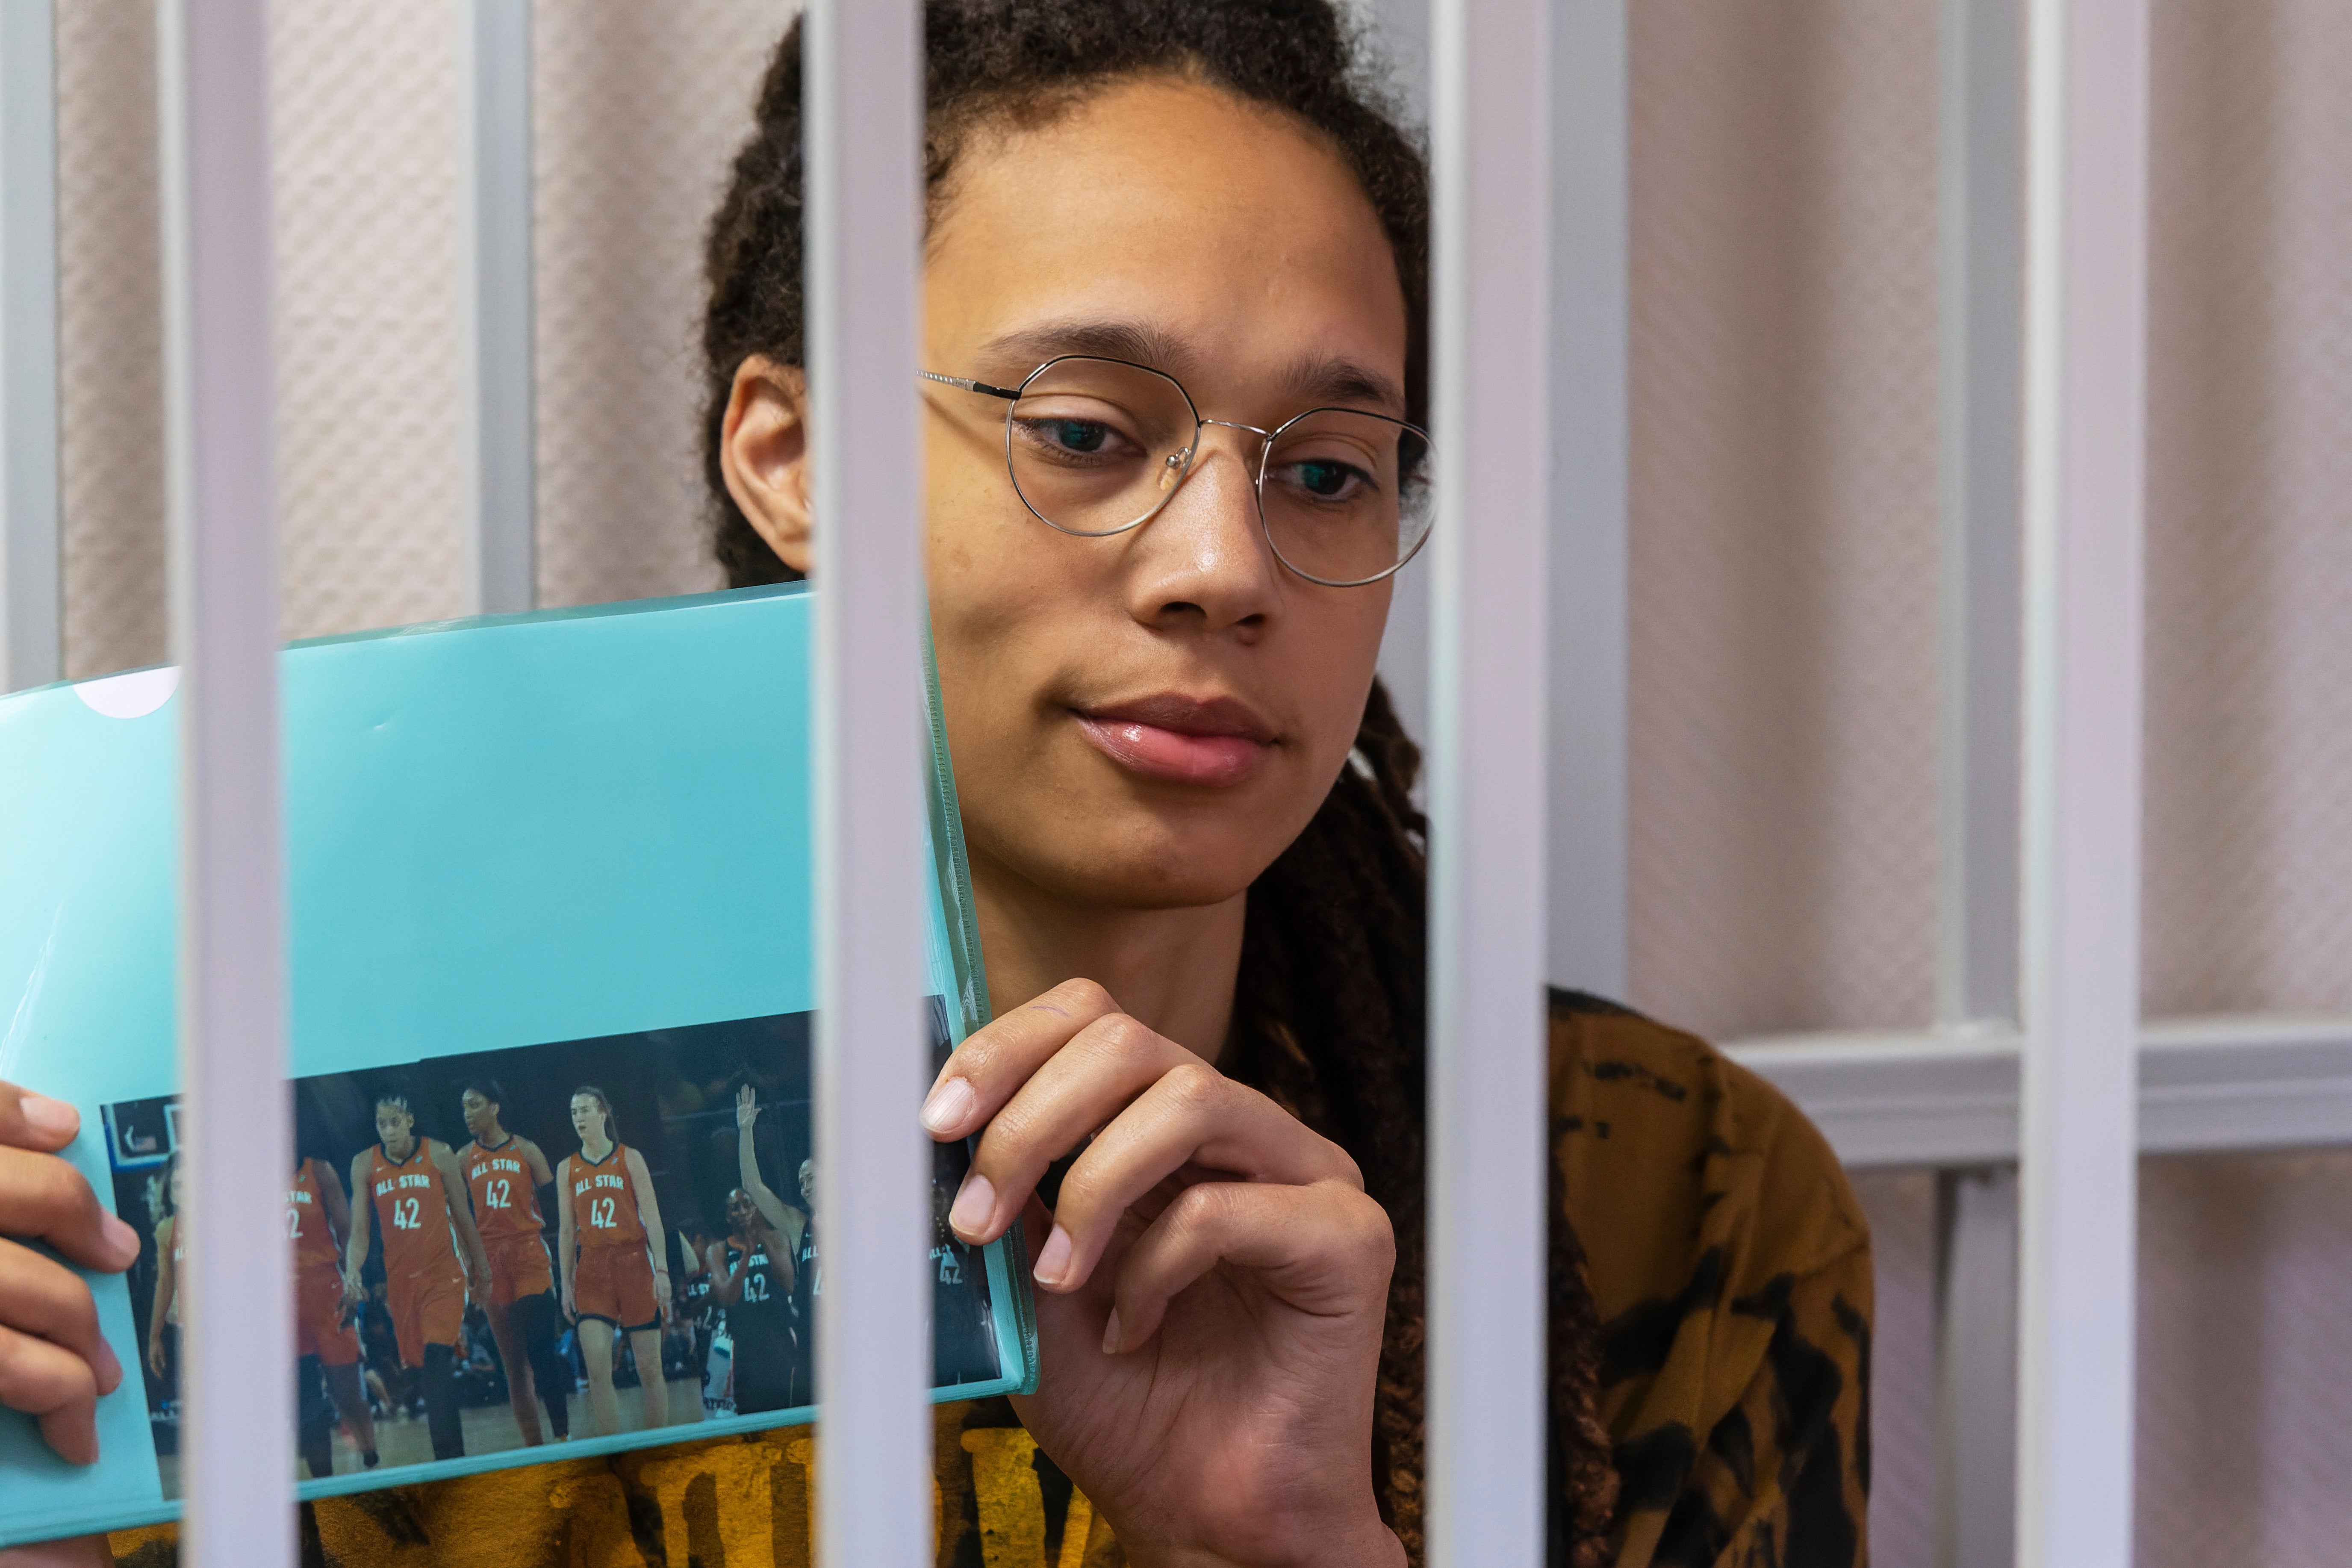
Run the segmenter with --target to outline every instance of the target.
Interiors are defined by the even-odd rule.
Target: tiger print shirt
[[[1620,1488],[1612,1545],[1621,1568],[1847,1568],[1865,1563],[1871,1269],[1867,1226],[1825,1141],[1780,1094],[1699,1040],[1591,998],[1555,993],[1549,1026],[1553,1151],[1601,1321],[1600,1413],[1612,1439]],[[802,1568],[810,1559],[811,1442],[805,1428],[541,1466],[319,1502],[306,1556],[345,1568]],[[1108,1522],[1039,1450],[1002,1399],[937,1406],[933,1417],[940,1568],[1118,1568],[1127,1562]],[[115,1536],[120,1562],[156,1568],[174,1559],[169,1528]]]

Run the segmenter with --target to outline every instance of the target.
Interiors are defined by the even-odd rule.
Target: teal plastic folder
[[[797,586],[457,623],[296,645],[282,656],[291,1049],[299,1150],[341,1175],[365,1168],[382,1095],[411,1102],[416,1136],[464,1146],[458,1089],[491,1074],[508,1094],[507,1127],[538,1141],[551,1163],[588,1152],[569,1120],[572,1089],[593,1073],[611,1098],[614,1134],[646,1156],[674,1282],[724,1237],[741,1147],[734,1100],[749,1084],[760,1109],[753,1163],[797,1221],[770,1277],[774,1295],[725,1308],[680,1297],[660,1342],[671,1426],[644,1427],[653,1399],[627,1324],[614,1320],[622,1431],[599,1432],[586,1381],[565,1390],[572,1436],[524,1449],[478,1280],[456,1345],[464,1457],[435,1457],[403,1334],[447,1333],[383,1242],[402,1213],[382,1208],[360,1295],[316,1319],[320,1341],[356,1345],[381,1465],[359,1468],[357,1426],[324,1371],[304,1364],[304,1420],[329,1424],[333,1474],[289,1478],[309,1497],[809,1420],[807,1320],[821,1286],[822,1188],[795,1181],[807,1155],[808,1027],[814,1008],[810,595]],[[130,1276],[90,1276],[104,1330],[128,1376],[100,1405],[100,1463],[80,1469],[50,1456],[29,1419],[0,1411],[0,1545],[159,1521],[176,1514],[176,1387],[142,1365],[177,1307],[160,1299],[174,1106],[179,709],[168,670],[0,698],[0,1077],[76,1104],[84,1122],[68,1158],[150,1243]],[[968,1398],[1034,1387],[1035,1320],[1016,1237],[968,1250],[938,1230],[938,1399]],[[987,1019],[958,818],[934,690],[928,841],[935,873],[927,949],[936,1054]],[[580,1371],[597,1331],[559,1318],[565,1366]],[[940,1194],[951,1194],[967,1155],[950,1147],[936,1168]],[[551,1249],[562,1182],[534,1199]],[[399,1235],[404,1258],[439,1253],[440,1237]]]

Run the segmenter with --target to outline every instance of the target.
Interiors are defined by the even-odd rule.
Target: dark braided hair
[[[1384,1517],[1421,1560],[1425,1203],[1425,821],[1410,798],[1421,757],[1375,681],[1352,756],[1313,820],[1250,889],[1228,1069],[1347,1149],[1391,1217],[1398,1248],[1380,1366],[1371,1463]],[[1424,155],[1397,125],[1370,78],[1371,59],[1327,0],[928,0],[926,197],[936,216],[961,150],[978,130],[1043,125],[1112,81],[1155,74],[1200,81],[1288,115],[1318,135],[1353,172],[1389,236],[1408,309],[1407,414],[1426,422],[1428,177]],[[730,497],[720,464],[721,430],[738,368],[752,355],[795,366],[804,362],[801,26],[795,21],[780,44],[759,94],[756,129],[741,151],[708,238],[704,454],[717,558],[737,587],[793,578]],[[1576,1568],[1603,1563],[1616,1480],[1595,1407],[1598,1325],[1579,1245],[1556,1205],[1550,1257],[1552,1561]]]

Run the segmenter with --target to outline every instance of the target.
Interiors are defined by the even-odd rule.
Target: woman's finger
[[[1203,1182],[1181,1193],[1119,1259],[1103,1344],[1106,1354],[1118,1354],[1140,1345],[1158,1331],[1171,1300],[1222,1263],[1257,1271],[1277,1296],[1295,1310],[1318,1317],[1366,1314],[1367,1332],[1378,1340],[1394,1258],[1394,1242],[1387,1214],[1377,1202],[1342,1183],[1323,1182],[1307,1185]]]
[[[1361,1173],[1345,1151],[1306,1127],[1268,1098],[1195,1061],[1170,1069],[1097,1132],[1062,1180],[1035,1278],[1047,1289],[1068,1291],[1084,1286],[1129,1207],[1186,1167],[1225,1173],[1247,1182],[1299,1184],[1332,1180],[1360,1192]]]
[[[110,1394],[121,1384],[123,1368],[101,1335],[90,1289],[78,1277],[47,1256],[0,1239],[0,1325],[43,1338],[81,1357],[91,1366],[100,1394]]]
[[[0,1568],[115,1568],[116,1561],[106,1535],[94,1535],[0,1550]]]
[[[988,1122],[949,1218],[952,1227],[966,1242],[991,1242],[1011,1224],[1026,1197],[1054,1162],[1064,1157],[1170,1072],[1191,1066],[1215,1076],[1200,1058],[1128,1016],[1115,1013],[1095,1019],[1037,1067]]]
[[[47,1152],[61,1150],[74,1140],[79,1126],[79,1113],[72,1106],[0,1080],[0,1145]]]
[[[59,1157],[0,1146],[0,1234],[41,1237],[80,1266],[120,1273],[139,1258],[139,1237],[127,1223],[104,1210],[81,1174]]]
[[[1069,980],[975,1032],[959,1046],[941,1068],[921,1110],[922,1125],[939,1142],[968,1136],[997,1112],[1044,1062],[1088,1025],[1118,1010],[1108,992],[1092,981]]]
[[[0,1405],[37,1416],[44,1438],[61,1458],[80,1466],[94,1463],[99,1456],[95,1422],[96,1384],[90,1366],[80,1357],[48,1342],[0,1326]]]

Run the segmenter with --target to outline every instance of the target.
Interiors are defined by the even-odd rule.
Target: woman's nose
[[[1211,631],[1258,622],[1279,602],[1278,567],[1266,546],[1259,517],[1255,484],[1258,437],[1252,430],[1204,426],[1192,462],[1167,507],[1139,532],[1132,557],[1132,614],[1148,622],[1198,616]]]

